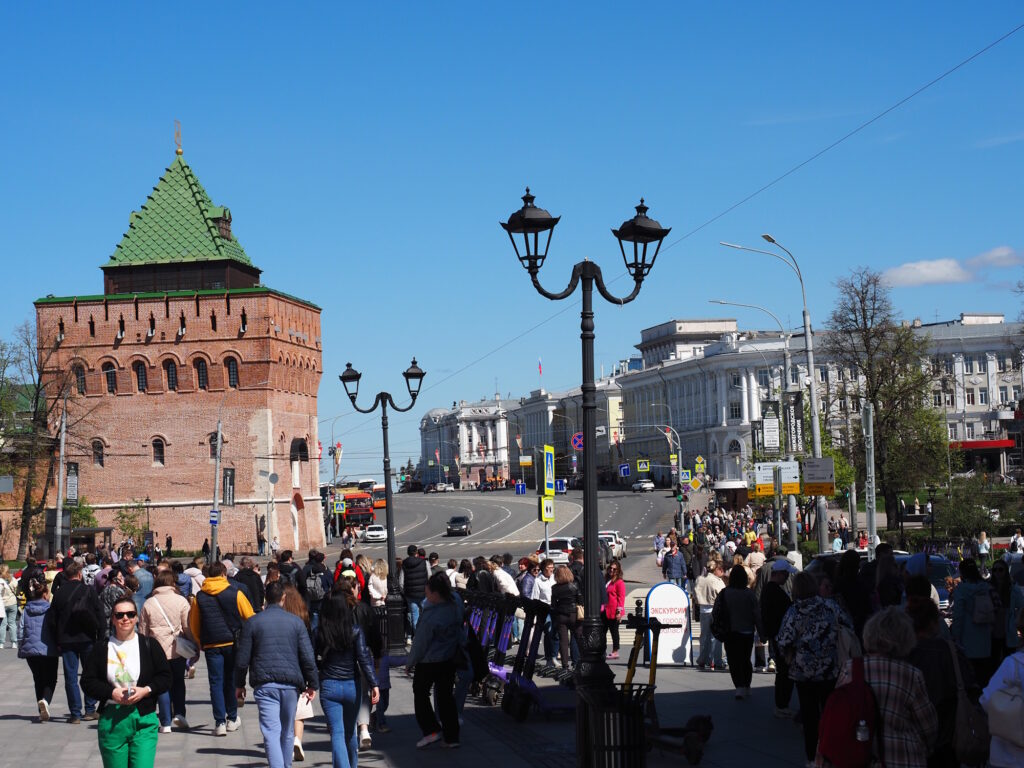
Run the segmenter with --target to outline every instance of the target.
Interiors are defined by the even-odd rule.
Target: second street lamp
[[[596,389],[594,369],[594,330],[593,293],[595,286],[601,295],[612,304],[623,305],[635,299],[645,278],[653,266],[663,241],[670,231],[647,216],[648,209],[642,198],[634,216],[612,231],[619,243],[625,266],[634,283],[632,291],[623,298],[612,295],[604,284],[602,272],[595,262],[586,259],[574,265],[568,286],[559,293],[548,292],[539,282],[538,273],[546,258],[554,228],[560,219],[533,205],[535,198],[527,187],[522,207],[500,224],[508,234],[520,262],[529,274],[534,287],[544,297],[554,301],[569,298],[582,282],[581,340],[582,344],[582,396],[584,455],[584,489],[583,502],[585,566],[584,577],[585,600],[580,662],[577,672],[578,709],[577,718],[577,765],[585,766],[593,763],[594,738],[590,736],[587,712],[588,698],[604,694],[613,689],[614,676],[605,660],[605,632],[600,614],[604,582],[598,568],[598,517],[596,462]]]
[[[387,522],[388,592],[385,602],[387,615],[387,646],[389,653],[400,654],[405,652],[405,610],[404,599],[400,591],[396,569],[396,549],[388,433],[388,405],[399,413],[411,410],[415,403],[425,374],[413,358],[411,365],[403,374],[411,400],[406,408],[398,407],[390,393],[382,391],[376,394],[372,407],[364,409],[357,405],[358,388],[361,374],[348,363],[345,370],[339,377],[354,408],[361,413],[370,414],[380,407],[383,439],[383,464]]]

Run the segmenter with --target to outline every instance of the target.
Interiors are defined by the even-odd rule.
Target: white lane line
[[[481,534],[501,524],[509,519],[512,515],[512,511],[507,507],[499,504],[499,508],[505,511],[506,515],[495,523],[479,532]]]
[[[423,539],[424,542],[440,539],[448,539],[447,532],[446,530],[445,532],[436,534]],[[473,513],[471,509],[467,507],[447,507],[450,509],[454,509],[467,512],[471,522],[473,519]]]

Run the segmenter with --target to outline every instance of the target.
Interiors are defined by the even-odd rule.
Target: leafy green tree
[[[88,502],[84,496],[80,496],[77,507],[72,508],[71,517],[71,525],[73,529],[82,528],[93,528],[98,527],[98,521],[94,513],[94,509]]]
[[[132,538],[137,546],[141,546],[145,531],[143,520],[145,511],[144,502],[137,499],[118,509],[114,517],[115,526],[123,539]]]
[[[941,430],[934,427],[938,415],[929,411],[926,402],[931,382],[924,362],[927,357],[928,337],[901,323],[895,313],[889,291],[879,273],[866,268],[859,268],[837,282],[838,300],[829,318],[823,346],[827,356],[851,374],[846,392],[864,402],[870,402],[874,410],[875,466],[877,486],[884,498],[886,514],[892,520],[898,511],[898,491],[939,481],[946,473],[946,439]],[[864,476],[863,451],[853,452],[859,475]]]
[[[999,523],[1009,522],[1017,518],[1021,502],[1021,492],[1019,487],[995,483],[983,474],[976,473],[971,476],[954,478],[949,498],[939,498],[934,501],[936,525],[952,536],[976,537],[982,530],[990,531],[997,523],[992,519],[990,510],[999,509]]]

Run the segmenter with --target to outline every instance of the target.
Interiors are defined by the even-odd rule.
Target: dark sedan
[[[454,516],[447,521],[446,534],[448,536],[462,535],[465,536],[471,535],[471,523],[470,518],[463,516]]]

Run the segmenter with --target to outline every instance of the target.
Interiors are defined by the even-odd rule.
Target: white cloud
[[[1024,141],[1024,132],[1020,133],[1001,136],[992,137],[978,141],[975,146],[980,149],[988,149]]]
[[[883,281],[892,286],[913,286],[935,284],[963,283],[972,281],[972,275],[954,259],[937,259],[910,262],[885,270],[882,274]]]
[[[1011,247],[1002,245],[967,260],[968,267],[975,269],[988,267],[997,268],[1015,267],[1024,263],[1024,255],[1015,252]]]

